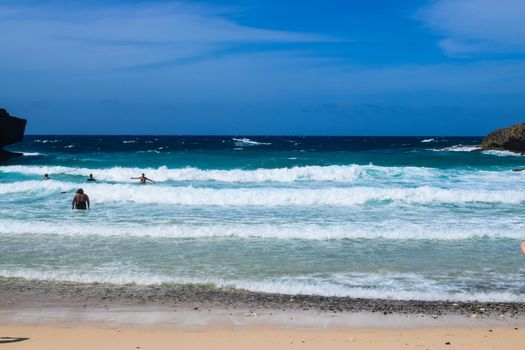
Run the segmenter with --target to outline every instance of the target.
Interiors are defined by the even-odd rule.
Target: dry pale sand
[[[117,327],[107,328],[81,325],[69,326],[37,325],[5,325],[0,327],[0,337],[17,337],[30,339],[8,344],[9,338],[0,339],[0,350],[29,349],[33,350],[70,349],[80,350],[87,349],[109,349],[113,350],[126,349],[229,349],[366,349],[460,349],[521,350],[525,349],[525,329],[516,329],[512,327],[484,328],[425,328],[403,329],[334,329],[322,330],[290,329],[257,327],[237,330],[232,328],[208,328],[197,330],[186,330],[163,328],[121,328]]]

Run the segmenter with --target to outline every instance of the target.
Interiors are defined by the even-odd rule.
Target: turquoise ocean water
[[[508,152],[478,152],[480,138],[436,137],[266,137],[52,136],[31,136],[12,149],[26,154],[0,167],[0,276],[31,279],[146,284],[171,283],[208,283],[265,292],[377,298],[438,300],[525,301],[525,259],[518,246],[525,237],[525,173],[511,170],[525,166],[525,158]],[[91,198],[92,210],[85,212],[70,210],[73,192],[81,186]],[[144,186],[129,179],[142,173],[158,182]],[[90,172],[99,180],[95,183],[85,182]],[[48,173],[52,180],[42,181],[43,173]]]

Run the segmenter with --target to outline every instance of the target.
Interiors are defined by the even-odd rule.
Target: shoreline
[[[268,311],[252,316],[242,312],[246,310],[211,310],[173,309],[166,305],[89,308],[57,308],[41,305],[23,309],[14,308],[0,311],[0,346],[4,338],[21,341],[4,345],[11,349],[45,350],[96,349],[110,348],[114,350],[127,349],[231,349],[308,349],[383,349],[387,350],[408,349],[447,349],[451,348],[472,350],[489,349],[521,350],[525,341],[525,323],[520,318],[499,320],[493,318],[471,319],[455,315],[449,315],[436,319],[428,316],[368,314],[364,313],[340,313],[336,314],[307,312],[280,311],[273,315]]]
[[[431,302],[363,299],[258,293],[234,289],[223,289],[202,285],[159,285],[151,286],[35,281],[13,278],[0,278],[0,344],[12,349],[43,350],[96,349],[109,347],[113,350],[130,349],[237,349],[330,349],[450,349],[522,349],[525,341],[525,303]]]
[[[525,318],[525,303],[497,302],[466,302],[371,299],[263,293],[230,288],[218,288],[208,285],[184,285],[168,284],[144,286],[131,284],[125,285],[28,280],[19,278],[1,278],[0,280],[0,323],[16,321],[16,314],[21,320],[38,322],[53,319],[52,315],[73,315],[64,322],[94,318],[99,320],[119,318],[118,314],[143,314],[153,320],[157,317],[160,323],[171,319],[173,315],[181,315],[181,319],[196,319],[195,324],[214,324],[217,319],[223,319],[228,324],[243,324],[243,320],[256,319],[271,325],[302,322],[288,322],[287,315],[295,314],[307,326],[316,324],[310,318],[320,319],[319,324],[354,325],[364,324],[368,326],[389,324],[391,320],[403,320],[413,325],[420,323],[424,325],[447,325],[446,319],[456,325],[464,321],[476,321],[494,324],[519,323]]]

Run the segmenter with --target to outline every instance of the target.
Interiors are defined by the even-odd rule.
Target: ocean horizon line
[[[436,138],[434,137],[443,138],[449,137],[458,138],[481,138],[487,135],[324,135],[302,134],[26,134],[25,136],[35,137],[46,136],[79,136],[108,137],[295,137],[328,138],[349,138],[347,137],[362,138],[378,137],[385,138]]]

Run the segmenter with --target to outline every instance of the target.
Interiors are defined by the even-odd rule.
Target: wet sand
[[[168,284],[143,286],[133,284],[123,285],[91,283],[54,282],[29,280],[18,278],[0,278],[0,306],[30,305],[79,306],[97,306],[104,307],[126,305],[164,305],[205,309],[252,309],[281,311],[296,310],[335,313],[344,313],[367,312],[386,315],[390,314],[423,315],[438,317],[449,315],[457,315],[483,317],[499,317],[514,318],[525,315],[525,303],[493,302],[469,302],[367,299],[343,297],[332,297],[309,295],[292,295],[252,292],[238,289],[218,288],[208,285],[186,285]]]
[[[32,281],[13,278],[0,279],[0,346],[9,349],[190,349],[285,349],[292,348],[315,349],[519,349],[525,348],[525,306],[521,303],[479,303],[403,301],[284,295],[257,293],[234,289],[221,289],[203,285],[161,285],[155,286],[88,284]]]

